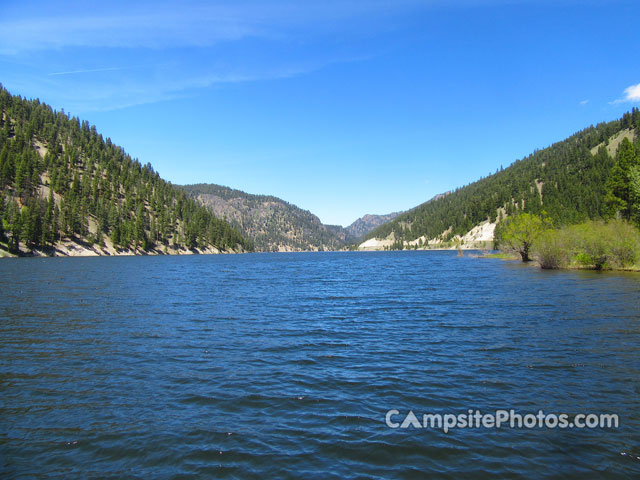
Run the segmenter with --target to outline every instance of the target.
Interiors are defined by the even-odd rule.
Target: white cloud
[[[631,102],[640,101],[640,83],[638,84],[627,87],[624,92],[626,97],[622,100]]]
[[[611,104],[615,104],[631,102],[640,102],[640,82],[639,84],[628,86],[624,91],[624,97],[609,103]]]
[[[590,102],[588,101],[590,100],[587,99],[583,100],[579,102],[581,106],[582,105],[583,106],[588,104]]]

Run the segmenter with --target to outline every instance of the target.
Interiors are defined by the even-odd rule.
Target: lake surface
[[[4,259],[0,268],[0,478],[318,478],[640,478],[640,364],[640,274],[543,271],[516,263],[456,256],[455,252],[356,252],[160,257]],[[619,428],[578,429],[520,428],[427,429],[387,427],[384,415],[393,408],[402,413],[393,418],[400,423],[409,410],[421,415],[514,409],[519,413],[618,413]]]

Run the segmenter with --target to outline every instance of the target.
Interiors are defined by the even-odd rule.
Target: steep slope
[[[57,112],[36,100],[29,101],[10,94],[0,86],[0,242],[0,248],[18,254],[33,252],[58,255],[73,254],[191,253],[200,252],[241,251],[251,247],[238,232],[160,177],[149,164],[143,166],[108,139],[104,140],[89,123]]]
[[[356,241],[382,225],[392,220],[404,212],[395,212],[384,215],[375,215],[367,214],[353,222],[353,223],[344,229],[348,240]]]
[[[640,112],[636,108],[618,120],[593,126],[547,148],[538,151],[487,177],[461,188],[441,198],[427,202],[401,215],[367,235],[368,246],[373,245],[378,238],[380,245],[393,248],[402,248],[420,246],[431,240],[445,241],[464,236],[477,226],[494,224],[503,216],[526,212],[547,215],[557,225],[577,223],[587,219],[605,218],[610,214],[605,205],[605,184],[614,162],[608,145],[612,142],[618,143],[625,137],[640,143]]]
[[[226,187],[213,184],[197,184],[180,186],[189,196],[206,206],[215,215],[226,220],[251,239],[257,251],[293,251],[316,250],[333,250],[343,248],[345,243],[345,233],[340,226],[323,225],[319,218],[311,213],[276,197],[263,195],[254,195]]]

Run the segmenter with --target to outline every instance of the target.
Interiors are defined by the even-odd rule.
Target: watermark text
[[[536,428],[559,429],[578,429],[619,428],[619,418],[617,414],[606,413],[602,414],[588,413],[579,413],[574,415],[546,413],[539,409],[537,413],[520,414],[513,409],[499,409],[485,414],[479,410],[468,409],[465,413],[426,413],[419,417],[413,411],[403,414],[397,409],[388,410],[385,416],[385,423],[390,428],[410,429],[408,428],[441,430],[445,433],[452,429],[481,428],[491,429],[498,428],[518,428],[532,429]]]

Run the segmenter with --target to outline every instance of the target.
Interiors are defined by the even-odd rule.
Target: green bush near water
[[[534,248],[534,257],[542,269],[551,269],[564,268],[568,266],[570,253],[568,249],[571,244],[568,240],[566,231],[564,230],[549,230],[545,232],[539,237],[537,245]]]
[[[533,250],[534,257],[542,268],[587,268],[599,270],[606,269],[633,269],[640,268],[640,231],[626,221],[620,220],[612,220],[607,222],[601,221],[591,221],[544,232],[538,239]]]

